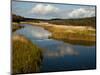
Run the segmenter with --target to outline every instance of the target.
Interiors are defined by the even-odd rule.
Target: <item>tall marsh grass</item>
[[[18,35],[16,36],[15,36],[11,39],[13,39],[12,42],[12,46],[13,44],[12,48],[13,46],[12,53],[12,74],[19,74],[30,73],[39,72],[42,59],[42,52],[40,48],[39,48],[34,44],[30,41],[24,37],[20,35],[21,36]]]

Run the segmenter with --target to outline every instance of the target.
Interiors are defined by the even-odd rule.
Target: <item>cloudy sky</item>
[[[12,13],[18,15],[30,18],[37,18],[44,19],[59,18],[78,18],[91,17],[95,16],[95,6],[90,6],[76,5],[62,4],[57,4],[43,3],[28,2],[19,2],[13,1],[12,4]]]

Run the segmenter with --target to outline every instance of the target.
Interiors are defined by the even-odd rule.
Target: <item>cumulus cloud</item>
[[[48,5],[42,4],[37,4],[36,6],[31,9],[31,13],[43,15],[54,13],[57,13],[59,10],[60,9],[52,5],[46,4]]]
[[[89,17],[95,16],[95,8],[80,8],[72,10],[69,14],[69,17],[76,18]]]
[[[80,6],[80,8],[76,8],[72,9],[62,8],[62,9],[54,5],[48,4],[37,4],[32,8],[31,8],[30,12],[32,13],[30,14],[37,16],[37,18],[78,18],[91,17],[95,16],[95,7],[89,7],[91,6],[87,7],[89,6],[85,7]]]

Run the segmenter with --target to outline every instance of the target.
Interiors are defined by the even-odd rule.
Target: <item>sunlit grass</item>
[[[70,44],[71,41],[71,44],[73,40],[75,44],[76,43],[80,43],[78,44],[82,43],[79,41],[81,41],[85,43],[90,45],[91,43],[94,44],[95,44],[96,38],[96,29],[94,27],[88,26],[76,26],[72,25],[70,26],[64,25],[60,25],[52,24],[45,22],[41,22],[37,23],[33,22],[20,22],[23,24],[30,24],[34,26],[38,26],[42,27],[47,30],[51,32],[52,35],[48,37],[50,38],[63,41],[65,42],[69,42]],[[70,42],[69,41],[70,39]]]
[[[82,29],[84,30],[79,29],[75,28],[77,29],[73,29],[69,28],[71,29],[67,28],[60,28],[52,26],[53,27],[48,26],[44,26],[44,28],[52,33],[53,34],[49,37],[55,38],[53,39],[66,40],[73,40],[71,41],[76,40],[80,41],[78,40],[82,41],[80,40],[85,41],[95,41],[96,37],[95,38],[96,34],[95,36],[96,32],[95,30]]]
[[[95,42],[96,40],[95,41],[96,37],[96,32],[95,28],[94,28],[90,26],[77,26],[71,25],[73,26],[61,25],[52,24],[45,22],[36,23],[32,22],[26,22],[24,23],[30,24],[32,24],[34,27],[34,25],[43,27],[45,29],[51,32],[53,34],[49,37],[56,39],[63,40],[61,41],[65,40],[80,41],[88,41]],[[21,22],[23,23],[25,22]]]
[[[20,26],[19,23],[13,22],[12,25],[12,32],[13,32],[23,27],[24,26]]]
[[[39,72],[40,66],[42,59],[42,53],[41,49],[36,46],[35,44],[31,43],[31,41],[30,41],[24,37],[22,36],[17,35],[17,36],[14,37],[12,41],[13,43],[11,44],[13,44],[12,48],[13,46],[12,55],[12,68],[13,72],[12,70],[13,74],[17,74],[28,73]]]

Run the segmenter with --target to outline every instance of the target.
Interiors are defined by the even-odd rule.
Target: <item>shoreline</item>
[[[12,74],[13,74],[32,73],[39,72],[40,70],[41,65],[40,67],[43,58],[42,53],[42,49],[37,46],[36,44],[32,43],[29,39],[24,36],[19,34],[16,34],[12,36],[12,45],[13,43],[12,48],[13,48],[12,51],[12,71],[13,69]],[[12,28],[12,32],[13,32],[17,32],[15,31],[17,30],[24,27],[25,26],[19,26],[16,22],[15,24],[16,26],[14,31],[13,30]],[[13,26],[14,24],[14,23],[12,24]]]
[[[19,29],[23,28],[25,26],[20,26],[20,23],[13,22],[12,25],[12,32],[14,32]]]
[[[42,22],[38,23],[30,22],[21,22],[21,24],[30,24],[34,26],[38,26],[42,27],[52,33],[53,34],[49,37],[51,38],[64,41],[65,40],[73,40],[71,41],[75,40],[80,41],[78,40],[82,41],[86,41],[95,42],[96,40],[96,32],[95,28],[88,26],[77,26],[69,25],[71,26],[59,25],[51,24]]]
[[[42,55],[42,49],[38,47],[38,46],[34,44],[28,39],[22,35],[17,34],[12,36],[12,41],[13,45],[12,48],[13,46],[12,53],[12,58],[13,56],[12,61],[12,71],[13,69],[12,73],[15,74],[29,73],[33,73],[41,71],[40,70],[41,64],[43,56]]]

